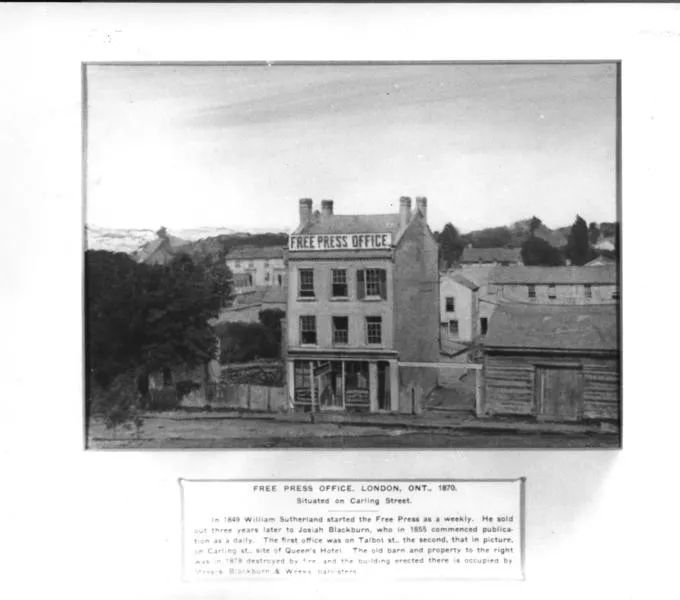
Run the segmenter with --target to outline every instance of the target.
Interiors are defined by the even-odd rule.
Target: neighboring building
[[[614,265],[616,264],[616,261],[612,258],[602,255],[600,255],[594,259],[584,265],[589,267],[593,266]]]
[[[440,275],[440,314],[442,349],[446,350],[446,341],[472,342],[480,336],[479,319],[479,286],[456,270],[452,270]]]
[[[259,247],[245,246],[232,249],[227,255],[226,262],[233,275],[234,283],[234,291],[238,293],[260,287],[283,287],[285,283],[286,272],[284,252],[284,248],[279,246]]]
[[[259,322],[259,315],[261,311],[268,310],[280,310],[285,312],[286,308],[286,296],[287,292],[285,286],[279,287],[262,288],[240,294],[235,298],[233,304],[229,307],[222,309],[218,317],[212,324],[214,325],[226,322]]]
[[[489,301],[546,304],[596,304],[617,303],[619,298],[618,272],[615,264],[589,267],[568,266],[562,267],[536,267],[532,266],[498,267],[489,275],[487,295]]]
[[[144,263],[154,265],[168,265],[177,255],[190,248],[191,242],[171,235],[167,231],[165,227],[161,227],[157,233],[157,238],[147,243],[134,254],[134,259],[139,263]]]
[[[612,305],[584,306],[509,305],[497,308],[491,321],[485,344],[484,369],[484,396],[483,413],[489,415],[532,415],[544,420],[583,420],[620,421],[620,356],[618,340],[618,307]]]
[[[471,246],[467,246],[463,251],[462,255],[459,261],[460,265],[522,265],[521,249],[517,248],[475,248]]]
[[[307,410],[337,410],[417,412],[424,398],[436,385],[437,369],[405,365],[401,363],[436,363],[439,355],[438,247],[426,220],[426,198],[417,198],[415,211],[411,211],[411,198],[401,198],[399,213],[376,215],[335,215],[331,200],[322,201],[322,211],[315,217],[310,199],[300,200],[300,224],[290,238],[288,258],[287,359],[287,377],[290,394],[296,408]]]
[[[616,248],[615,238],[601,238],[594,246],[595,249],[601,251],[608,251],[613,252]]]

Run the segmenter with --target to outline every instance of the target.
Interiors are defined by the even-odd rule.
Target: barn
[[[563,306],[513,304],[498,306],[492,317],[484,346],[484,414],[530,416],[540,420],[561,421],[583,421],[588,420],[618,423],[620,418],[620,357],[618,327],[618,306],[612,305]]]

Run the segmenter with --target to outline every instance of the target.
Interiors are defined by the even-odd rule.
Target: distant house
[[[587,267],[568,266],[560,267],[542,267],[528,266],[498,267],[490,274],[488,282],[488,297],[498,302],[518,302],[536,304],[591,304],[616,303],[619,299],[619,291],[618,272],[615,264]]]
[[[279,246],[258,247],[250,246],[245,246],[232,249],[227,255],[226,262],[233,275],[234,281],[234,288],[237,293],[247,290],[252,290],[259,287],[284,287],[286,279],[286,270],[284,256],[284,248]]]
[[[245,292],[236,296],[232,305],[222,310],[217,318],[210,324],[215,325],[227,322],[259,322],[259,315],[261,311],[268,310],[275,310],[286,311],[286,298],[287,292],[285,286],[281,287],[276,287],[260,288]]]
[[[589,267],[596,266],[611,265],[615,265],[616,261],[613,259],[603,255],[600,255],[594,259],[584,265]]]
[[[485,342],[484,357],[484,413],[490,415],[531,415],[540,419],[561,421],[582,420],[618,421],[620,417],[620,384],[619,373],[620,355],[618,341],[618,307],[610,305],[582,306],[513,305],[496,308]]]
[[[612,238],[602,238],[594,246],[596,250],[605,251],[611,251],[609,252],[615,251],[616,247],[615,240]]]
[[[476,248],[469,246],[464,249],[459,262],[462,265],[469,265],[473,264],[480,265],[522,265],[521,250],[518,248]]]
[[[442,348],[446,348],[445,341],[449,340],[465,342],[471,342],[479,336],[479,286],[458,271],[453,270],[440,275],[440,316]]]
[[[179,254],[189,249],[191,242],[171,235],[167,232],[166,227],[161,227],[157,233],[157,238],[147,243],[133,255],[134,259],[139,263],[144,263],[154,265],[167,265]]]

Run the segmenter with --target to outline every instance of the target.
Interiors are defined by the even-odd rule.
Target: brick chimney
[[[328,217],[333,215],[333,200],[327,199],[321,201],[321,213],[323,217]]]
[[[416,206],[417,210],[419,210],[422,215],[424,220],[427,221],[427,197],[416,197]]]
[[[310,222],[312,215],[312,199],[308,198],[304,198],[299,200],[299,208],[300,226],[305,226]]]
[[[400,199],[400,228],[403,229],[406,227],[410,219],[411,213],[411,198],[403,195]]]

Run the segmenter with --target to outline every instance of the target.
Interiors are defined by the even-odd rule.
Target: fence
[[[288,410],[289,404],[285,387],[276,387],[248,384],[221,383],[209,385],[203,393],[199,390],[193,391],[183,397],[180,403],[181,408],[203,408],[208,407],[216,409],[237,409],[258,411],[281,412]]]

